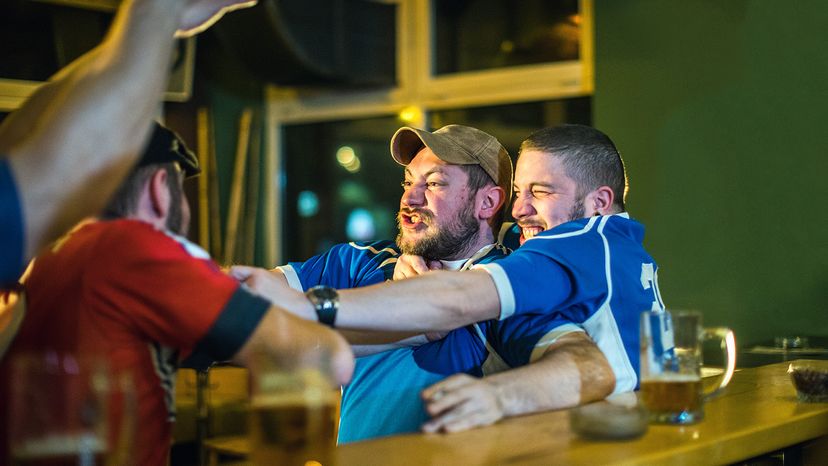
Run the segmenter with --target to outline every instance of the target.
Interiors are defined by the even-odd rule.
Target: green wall
[[[614,139],[626,160],[630,183],[628,210],[648,227],[645,243],[660,265],[659,282],[668,307],[702,309],[707,324],[732,326],[740,346],[771,339],[777,335],[828,335],[828,181],[828,3],[823,0],[797,1],[745,0],[627,1],[595,0],[595,75],[594,122]]]

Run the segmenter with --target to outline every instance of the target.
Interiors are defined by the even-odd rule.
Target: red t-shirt
[[[269,306],[269,302],[253,295],[237,282],[222,272],[205,251],[181,237],[157,230],[149,224],[134,220],[94,221],[82,225],[54,244],[50,250],[38,257],[25,285],[27,296],[26,315],[17,336],[0,364],[0,391],[4,398],[0,405],[3,458],[7,458],[8,393],[9,363],[16,354],[49,350],[79,354],[105,355],[114,371],[129,371],[133,379],[137,402],[136,433],[133,451],[137,465],[166,465],[174,416],[174,382],[178,362],[194,352],[213,361],[229,359],[241,348]]]

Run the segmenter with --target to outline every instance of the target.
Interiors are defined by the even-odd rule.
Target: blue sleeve
[[[351,288],[351,280],[349,269],[351,255],[347,244],[338,244],[326,252],[313,257],[303,262],[291,262],[287,265],[293,268],[305,290],[318,285],[330,286],[336,288]]]
[[[383,282],[393,274],[393,267],[397,253],[391,242],[384,241],[364,244],[349,243],[338,244],[325,253],[313,257],[304,262],[293,262],[288,264],[296,273],[304,289],[319,285],[323,285],[341,289],[360,287]]]
[[[493,276],[501,301],[501,320],[514,314],[539,313],[548,313],[559,310],[567,310],[560,315],[565,321],[583,323],[590,315],[594,305],[607,297],[606,263],[604,252],[604,244],[599,236],[586,234],[573,235],[567,234],[540,236],[527,241],[516,251],[504,259],[493,264],[481,266]]]
[[[25,239],[24,235],[23,216],[17,187],[6,158],[0,158],[0,226],[0,246],[0,287],[5,288],[15,283],[23,271]]]
[[[496,284],[501,303],[500,320],[510,317],[515,314],[536,313],[543,313],[556,307],[567,299],[572,292],[572,286],[570,277],[565,268],[552,258],[529,250],[525,245],[505,258],[494,263],[479,266],[489,273]]]

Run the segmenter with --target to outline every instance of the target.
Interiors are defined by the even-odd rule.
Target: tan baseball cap
[[[397,163],[406,166],[423,147],[427,147],[439,158],[448,163],[458,165],[478,165],[491,177],[493,181],[505,191],[507,206],[512,194],[512,181],[513,171],[512,162],[507,151],[496,138],[481,130],[467,126],[451,124],[432,132],[410,127],[403,127],[397,130],[391,139],[390,147],[392,156]]]

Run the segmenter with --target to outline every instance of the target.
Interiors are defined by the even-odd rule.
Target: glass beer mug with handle
[[[703,417],[703,404],[728,384],[735,368],[735,341],[733,332],[726,327],[703,328],[701,314],[693,311],[646,311],[641,314],[640,329],[640,394],[642,402],[649,412],[650,421],[655,423],[688,424],[700,421]],[[702,340],[717,338],[721,340],[726,363],[721,379],[710,391],[704,392],[701,375],[702,357]]]
[[[251,365],[251,407],[250,411],[251,459],[253,463],[265,465],[304,466],[310,464],[333,465],[335,461],[338,397],[338,391],[326,374],[329,374],[330,354],[323,348],[299,352],[278,354],[256,354]]]

